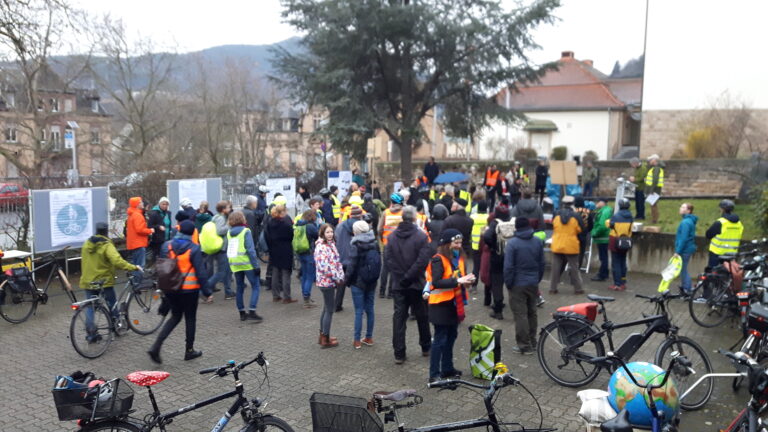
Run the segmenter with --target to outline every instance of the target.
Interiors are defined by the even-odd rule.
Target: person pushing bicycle
[[[115,270],[136,271],[143,271],[142,267],[130,263],[123,259],[108,236],[108,225],[102,221],[96,224],[95,234],[85,241],[82,248],[82,252],[80,288],[84,290],[88,299],[103,295],[117,323],[117,317],[115,308],[116,296],[114,289],[115,281]],[[88,327],[93,326],[93,310],[89,308],[86,318]],[[98,281],[102,284],[95,285]]]

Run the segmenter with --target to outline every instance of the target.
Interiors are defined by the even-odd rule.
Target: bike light
[[[75,304],[71,305],[71,309],[74,310],[78,310],[79,308],[79,306],[77,305],[73,305]]]
[[[139,324],[139,320],[134,319],[133,321],[132,321],[134,325],[138,325]]]
[[[750,334],[756,338],[761,338],[762,336],[761,332],[753,329],[749,331]]]

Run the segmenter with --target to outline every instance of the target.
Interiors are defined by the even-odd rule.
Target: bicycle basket
[[[101,418],[117,417],[127,413],[132,406],[135,391],[121,379],[115,379],[96,387],[90,388],[69,388],[52,390],[54,401],[60,421],[76,420],[83,419],[90,420]]]
[[[361,398],[319,393],[313,393],[310,399],[310,403],[312,418],[313,432],[383,432],[383,425],[379,417],[368,409],[368,403],[366,399]]]

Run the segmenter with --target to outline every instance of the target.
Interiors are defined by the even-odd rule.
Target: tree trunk
[[[400,143],[400,155],[401,175],[401,179],[404,183],[404,185],[410,185],[411,181],[413,178],[412,162],[413,140],[411,137],[404,137]]]

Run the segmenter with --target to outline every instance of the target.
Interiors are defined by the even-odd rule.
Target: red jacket
[[[128,218],[126,222],[126,247],[128,250],[132,250],[148,246],[149,240],[149,236],[153,233],[152,229],[148,228],[146,220],[143,211],[138,209],[138,206],[141,201],[141,197],[132,197],[129,201],[129,207],[127,210]]]

